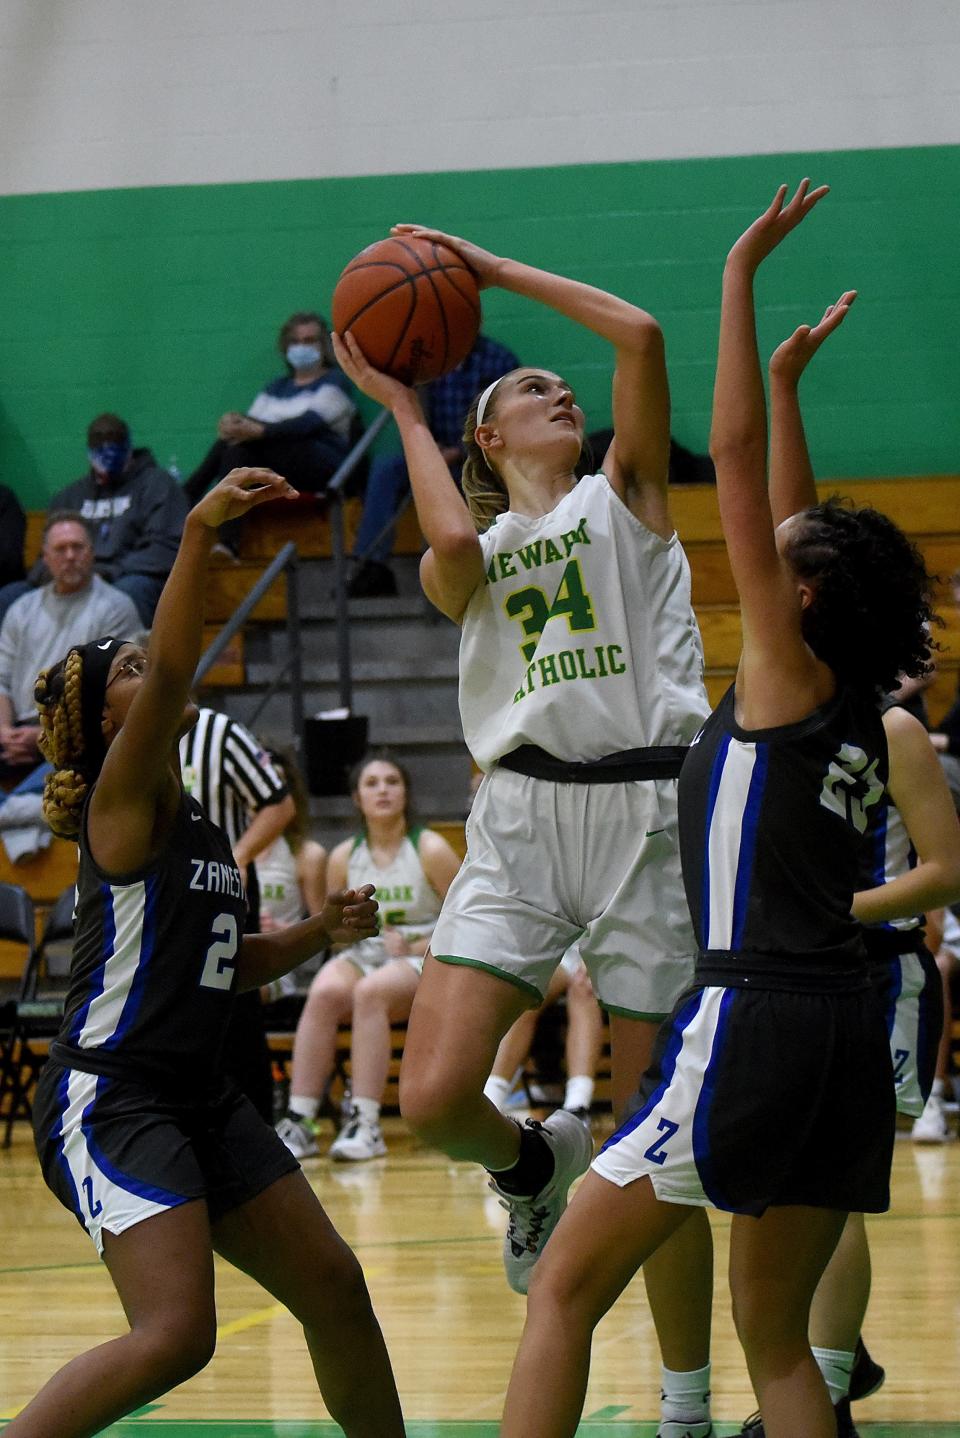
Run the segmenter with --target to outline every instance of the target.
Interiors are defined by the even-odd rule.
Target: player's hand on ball
[[[279,498],[296,498],[298,493],[283,477],[268,469],[247,467],[241,467],[231,471],[199,501],[192,512],[193,516],[207,527],[215,529],[225,522],[244,514],[259,504]]]
[[[797,382],[806,367],[824,341],[842,322],[856,298],[857,291],[848,291],[843,293],[835,303],[828,306],[820,322],[815,326],[802,325],[774,351],[769,363],[770,374],[793,383]]]
[[[373,896],[375,890],[373,885],[366,885],[358,889],[345,889],[337,891],[327,896],[321,914],[322,925],[333,943],[355,943],[364,938],[374,937],[378,932],[376,916],[378,905]]]
[[[479,289],[497,285],[500,267],[505,263],[502,258],[465,239],[420,225],[403,223],[391,226],[391,234],[398,236],[408,235],[445,245],[459,255],[473,273]]]
[[[348,330],[345,335],[332,334],[332,342],[338,364],[351,381],[366,395],[392,412],[399,401],[408,398],[414,391],[398,380],[374,368],[366,358],[352,333]]]

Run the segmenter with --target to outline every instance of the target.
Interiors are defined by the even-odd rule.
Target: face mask
[[[308,369],[318,364],[321,359],[321,352],[318,346],[311,344],[302,343],[298,344],[291,344],[286,350],[286,359],[295,371],[300,371]]]
[[[109,478],[115,478],[122,474],[131,453],[131,448],[128,442],[108,442],[97,446],[88,448],[87,452],[89,463],[93,469]]]

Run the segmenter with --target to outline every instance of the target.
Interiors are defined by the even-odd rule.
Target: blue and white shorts
[[[116,1236],[146,1219],[191,1200],[205,1198],[212,1223],[300,1166],[240,1090],[229,1084],[206,1102],[171,1100],[136,1082],[68,1069],[51,1060],[42,1071],[34,1106],[35,1141],[46,1183],[90,1235],[102,1255],[104,1231]]]

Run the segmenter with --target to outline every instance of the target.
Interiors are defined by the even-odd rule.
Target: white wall
[[[168,184],[261,180],[950,143],[960,141],[960,0],[392,0],[0,0],[0,194]]]

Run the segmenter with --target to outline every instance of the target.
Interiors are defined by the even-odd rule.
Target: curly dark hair
[[[887,692],[897,687],[902,675],[919,678],[928,672],[935,644],[930,627],[941,622],[932,611],[932,582],[920,553],[893,521],[872,507],[857,507],[835,496],[801,513],[802,522],[786,545],[786,555],[796,575],[813,586],[813,599],[802,615],[802,635],[818,658],[829,666],[841,681],[862,692]]]

